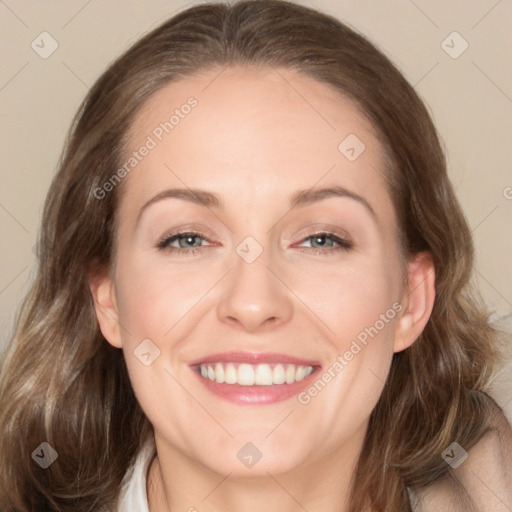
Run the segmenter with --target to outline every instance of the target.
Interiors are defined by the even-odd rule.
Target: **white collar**
[[[124,477],[120,493],[117,512],[149,512],[147,493],[147,476],[150,464],[154,457],[156,450],[154,439],[152,438],[142,447],[133,464],[129,469]]]

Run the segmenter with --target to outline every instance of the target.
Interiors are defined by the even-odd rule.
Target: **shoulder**
[[[449,454],[454,461],[449,470],[429,487],[418,494],[414,495],[416,502],[414,508],[414,512],[484,512],[489,510],[506,512],[512,510],[512,430],[511,425],[502,410],[494,400],[486,395],[488,404],[487,428],[477,443],[466,451],[464,446],[454,445]]]

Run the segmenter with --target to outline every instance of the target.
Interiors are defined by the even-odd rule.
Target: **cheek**
[[[146,264],[133,259],[122,262],[119,266],[116,277],[117,281],[119,318],[122,326],[123,350],[132,387],[139,403],[150,421],[165,430],[172,423],[173,429],[166,434],[177,444],[187,438],[187,430],[190,426],[186,419],[198,415],[197,407],[180,383],[183,378],[178,360],[183,340],[193,330],[189,324],[194,314],[201,314],[200,308],[194,308],[198,300],[208,289],[202,290],[198,273],[170,271],[165,265]],[[202,287],[206,286],[202,275],[203,282]],[[198,319],[194,317],[193,325]]]
[[[359,264],[323,274],[312,269],[294,284],[297,294],[322,321],[315,324],[323,326],[323,340],[330,345],[330,361],[314,383],[299,397],[299,402],[315,409],[327,411],[332,406],[331,412],[325,412],[337,426],[332,435],[339,436],[348,429],[347,418],[351,418],[350,425],[354,427],[364,421],[370,414],[381,394],[389,369],[393,354],[393,344],[395,324],[402,308],[399,300],[399,265],[379,257],[371,260],[359,260]]]
[[[347,377],[352,377],[356,395],[367,390],[372,394],[380,390],[386,378],[393,352],[393,342],[397,317],[402,307],[397,299],[396,286],[397,276],[395,272],[385,272],[380,262],[367,268],[365,273],[347,277],[342,284],[336,308],[332,307],[330,312],[336,335],[333,341],[336,345],[337,352],[342,355],[347,367],[351,369]]]
[[[126,266],[120,268],[118,278],[120,285],[118,289],[118,308],[120,321],[134,339],[145,338],[164,339],[167,333],[189,313],[211,286],[212,278],[212,271],[187,268],[183,264],[182,269],[175,267],[171,268],[161,264],[131,264],[127,262]]]
[[[393,320],[397,314],[392,308],[399,296],[399,269],[398,264],[387,262],[382,258],[362,258],[346,264],[323,266],[312,265],[308,268],[296,272],[290,271],[287,277],[287,282],[304,304],[317,318],[316,324],[321,320],[325,327],[324,332],[334,345],[342,351],[348,340],[353,339],[377,322],[377,329],[387,336],[392,331],[389,320]],[[386,318],[385,329],[380,318],[391,310]]]

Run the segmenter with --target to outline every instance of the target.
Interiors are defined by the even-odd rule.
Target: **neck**
[[[230,473],[223,475],[213,471],[180,451],[173,449],[156,437],[157,454],[149,470],[147,486],[149,511],[154,512],[184,511],[189,512],[217,512],[221,510],[237,510],[237,512],[294,512],[323,512],[327,510],[339,512],[347,512],[351,481],[364,440],[365,429],[356,436],[327,456],[284,473],[274,474],[270,471],[262,472],[257,476],[242,477],[234,476]]]

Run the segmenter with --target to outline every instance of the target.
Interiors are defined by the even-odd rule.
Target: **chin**
[[[266,443],[256,441],[252,442],[238,442],[233,443],[236,445],[234,450],[224,451],[216,453],[212,453],[212,458],[200,461],[212,471],[225,475],[229,474],[231,478],[268,477],[268,473],[275,475],[287,473],[301,466],[307,458],[307,454],[292,453],[288,450],[283,450],[283,446],[268,447],[268,440]],[[304,446],[301,442],[299,446]]]

